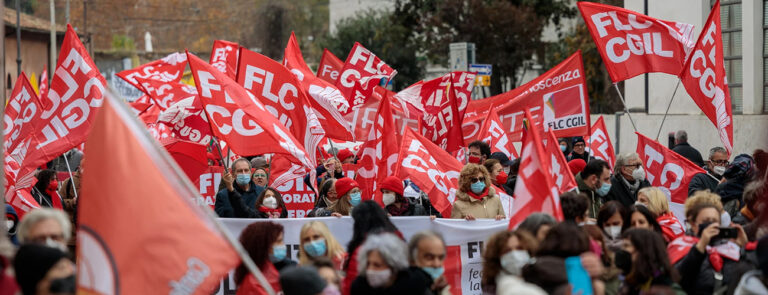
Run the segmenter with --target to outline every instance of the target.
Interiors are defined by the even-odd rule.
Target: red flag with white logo
[[[392,130],[396,128],[393,118],[391,106],[392,95],[385,95],[379,104],[379,108],[374,118],[374,123],[370,131],[367,139],[363,144],[361,148],[362,154],[358,162],[357,177],[356,179],[360,187],[363,192],[363,196],[369,196],[382,206],[382,194],[379,192],[377,184],[381,182],[388,176],[394,175],[395,167],[399,152],[400,135]]]
[[[284,56],[283,65],[293,73],[301,84],[301,90],[305,93],[308,100],[320,123],[323,127],[328,137],[347,141],[354,141],[354,137],[350,128],[350,124],[338,110],[344,105],[348,106],[347,100],[335,86],[315,76],[305,62],[298,43],[293,32],[284,51]]]
[[[134,119],[130,111],[115,98],[108,97],[86,144],[89,153],[85,165],[88,171],[83,174],[77,238],[77,283],[78,293],[101,294],[133,294],[164,293],[210,294],[223,276],[240,262],[237,252],[213,223],[212,213],[194,203],[198,193],[169,156],[155,141],[145,135],[143,124]],[[104,187],[115,188],[107,199],[103,194]],[[158,228],[163,229],[162,238],[158,239]]]
[[[575,189],[577,186],[573,173],[571,172],[565,157],[552,130],[551,129],[545,133],[546,144],[544,146],[545,153],[549,154],[550,164],[550,174],[552,175],[554,183],[558,188],[560,194]]]
[[[697,105],[716,127],[720,138],[729,155],[733,152],[733,120],[731,100],[725,71],[724,50],[721,29],[720,6],[718,0],[713,7],[690,57],[680,74],[680,78],[686,90]]]
[[[332,84],[336,83],[342,70],[344,66],[344,62],[337,57],[331,52],[328,49],[324,49],[316,74],[318,78],[322,79]]]
[[[146,92],[140,80],[154,80],[162,82],[178,82],[182,79],[183,73],[187,63],[186,55],[182,53],[176,52],[165,57],[140,66],[133,69],[123,71],[116,74],[116,75],[135,87]]]
[[[492,109],[485,120],[478,136],[478,139],[488,144],[491,148],[491,152],[501,152],[511,159],[517,159],[519,156],[512,142],[508,138],[502,127],[499,117],[495,109]]]
[[[48,73],[47,64],[46,66],[45,64],[40,77],[39,89],[39,93],[38,97],[42,98],[46,96],[48,91]]]
[[[197,90],[192,86],[185,84],[171,81],[165,82],[158,80],[135,77],[135,78],[142,86],[144,92],[155,101],[155,105],[162,111],[166,109],[175,103],[186,98],[197,96]]]
[[[513,229],[529,215],[535,212],[542,212],[550,214],[559,221],[563,221],[563,215],[560,207],[559,190],[551,173],[550,158],[543,145],[543,138],[540,133],[539,127],[531,126],[524,131],[524,135],[518,175],[514,193],[513,213],[510,218],[509,228]],[[535,122],[529,111],[525,109],[524,116],[528,122]]]
[[[163,111],[158,116],[157,123],[167,125],[175,138],[206,145],[210,143],[212,136],[212,132],[203,107],[198,98],[196,96],[189,97],[171,105],[169,108]]]
[[[657,19],[623,8],[601,4],[582,1],[577,3],[578,7],[610,75],[611,79],[614,83],[625,80],[644,73],[659,72],[677,75],[682,69],[688,53],[692,47],[693,25],[682,23]]]
[[[591,155],[598,159],[605,161],[608,163],[612,170],[615,163],[615,155],[612,143],[611,143],[603,117],[601,115],[591,128],[591,133],[589,138]]]
[[[670,209],[679,220],[685,220],[684,207],[684,203],[688,196],[688,187],[691,180],[697,173],[705,173],[705,171],[687,159],[674,152],[665,146],[637,132],[638,138],[637,154],[639,154],[646,172],[646,177],[652,186],[660,188],[667,196],[670,201]]]
[[[339,110],[342,114],[346,114],[365,103],[371,95],[374,87],[380,84],[382,79],[388,83],[394,76],[397,72],[370,51],[357,42],[356,42],[349,54],[339,77],[336,83],[336,87],[340,90],[343,96],[348,100],[350,108],[346,109],[340,108]]]
[[[424,111],[420,121],[421,129],[421,134],[432,141],[443,149],[450,153],[456,151],[464,146],[461,124],[464,115],[459,111],[459,100],[456,95],[452,80],[453,74],[451,73],[435,79],[421,83],[420,90],[421,105]]]
[[[221,40],[215,40],[213,46],[209,63],[221,72],[225,74],[235,81],[238,67],[239,49],[239,44],[233,42]]]
[[[42,111],[42,107],[40,101],[25,74],[22,72],[18,78],[16,84],[13,89],[7,105],[5,109],[4,123],[4,142],[5,150],[11,153],[21,142],[29,137],[38,127],[34,125],[41,122],[40,118]]]
[[[395,175],[402,179],[410,179],[423,191],[427,193],[432,204],[443,216],[450,216],[453,202],[455,198],[455,193],[458,188],[458,179],[463,165],[444,150],[425,138],[410,129],[406,129],[405,134],[402,138],[397,162]]]

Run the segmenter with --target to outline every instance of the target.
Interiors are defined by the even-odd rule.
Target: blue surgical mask
[[[237,174],[236,178],[236,182],[240,185],[246,185],[251,181],[251,177],[250,174]]]
[[[360,204],[361,200],[361,192],[350,193],[350,204],[354,207]]]
[[[476,194],[482,193],[484,191],[485,187],[485,183],[481,181],[477,181],[477,182],[471,184],[471,191]]]
[[[601,196],[606,196],[609,192],[611,188],[611,183],[603,183],[601,187],[597,190],[597,194]]]
[[[565,152],[567,148],[567,146],[565,146],[561,145],[560,148],[562,152]]]
[[[316,240],[304,243],[303,246],[306,253],[311,257],[317,257],[325,255],[327,250],[326,243],[325,239],[319,239],[317,240]]]
[[[283,260],[286,258],[287,254],[287,248],[285,244],[281,245],[273,246],[272,253],[270,256],[270,261],[274,263],[274,262],[278,262]]]
[[[440,276],[442,276],[444,272],[444,268],[442,267],[436,267],[438,268],[432,267],[422,267],[421,269],[430,275],[430,276],[433,280],[437,280]]]

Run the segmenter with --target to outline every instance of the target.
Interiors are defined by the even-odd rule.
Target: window
[[[733,114],[739,114],[743,112],[743,97],[742,92],[743,88],[742,55],[742,9],[741,0],[737,1],[721,1],[721,22],[724,51],[725,66],[731,99],[732,107]]]

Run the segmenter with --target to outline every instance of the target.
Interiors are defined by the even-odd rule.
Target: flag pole
[[[337,159],[338,159],[338,150],[335,149],[332,142],[330,138],[327,139],[331,148],[332,155]]]
[[[225,164],[223,155],[219,142],[219,139],[214,136],[212,140],[213,140],[214,145],[215,145],[219,155],[222,162],[221,163],[226,165],[224,165],[225,172],[229,173],[228,165]]]
[[[274,153],[273,155],[269,157],[268,166],[269,170],[271,170],[271,167],[272,159],[275,155]],[[268,172],[267,175],[267,187],[271,186],[270,185],[270,179],[271,173]]]
[[[623,97],[623,96],[617,85],[617,83],[613,83],[614,87],[615,88],[624,107],[624,111],[627,115],[632,125],[635,132],[638,132],[635,124],[634,121],[631,116],[630,112],[629,112],[624,98]]]
[[[74,182],[72,170],[67,158],[66,153],[63,157],[65,161],[70,178],[70,182],[72,183],[72,188],[75,195],[74,200],[77,201],[79,196],[75,185]]]
[[[675,96],[680,84],[681,84],[681,81],[678,77],[678,81],[671,97],[669,103],[662,120],[658,131],[655,140],[658,141],[658,139],[662,130],[666,118],[668,114],[675,97]]]

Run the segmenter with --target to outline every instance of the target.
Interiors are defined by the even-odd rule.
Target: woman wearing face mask
[[[637,153],[618,154],[614,169],[614,173],[611,179],[611,186],[609,194],[605,197],[609,200],[619,201],[623,206],[628,207],[637,201],[637,194],[640,189],[651,186],[647,179],[643,168],[641,159]]]
[[[287,218],[287,208],[285,205],[279,192],[273,188],[267,187],[259,196],[255,202],[254,208],[247,207],[239,194],[230,194],[230,202],[232,205],[235,217],[240,218]]]
[[[332,205],[326,208],[317,210],[315,216],[319,217],[328,216],[337,216],[335,217],[349,216],[353,209],[355,207],[361,203],[362,199],[361,191],[357,182],[350,178],[345,177],[336,180],[334,185],[336,194],[339,196],[338,200]]]
[[[58,193],[58,182],[55,170],[42,170],[37,175],[37,183],[32,187],[31,194],[35,200],[39,203],[41,207],[46,207],[50,208],[63,209],[61,196]]]
[[[522,268],[531,261],[531,257],[537,246],[537,241],[526,231],[522,231],[518,230],[513,232],[505,231],[499,232],[491,236],[486,243],[486,247],[483,253],[483,265],[482,280],[484,293],[489,294],[530,294],[547,294],[542,289],[535,285],[527,283],[521,278]]]
[[[503,167],[498,160],[494,159],[487,159],[483,165],[490,174],[491,183],[496,187],[494,188],[503,189],[504,194],[505,193],[510,195],[514,194],[513,189],[509,188],[506,184],[508,176]]]
[[[685,294],[677,283],[678,277],[677,271],[671,266],[663,238],[657,233],[651,231],[640,229],[629,229],[621,235],[624,241],[623,245],[623,249],[616,253],[616,264],[622,271],[625,278],[621,290],[621,294],[638,294],[650,291],[653,286],[662,286],[672,288],[678,294]]]
[[[416,267],[409,267],[407,251],[407,247],[404,241],[390,232],[369,236],[361,246],[357,259],[359,275],[352,284],[350,294],[354,295],[389,294],[405,295],[409,294],[418,295],[429,294],[432,280],[427,273]]]
[[[411,198],[407,198],[403,196],[404,189],[403,182],[395,176],[388,176],[380,185],[380,190],[382,193],[382,200],[386,210],[390,216],[430,216],[423,205]]]
[[[635,205],[647,207],[649,211],[657,216],[656,220],[660,227],[662,235],[667,243],[685,234],[685,229],[683,225],[674,215],[669,208],[669,204],[665,194],[659,188],[653,187],[642,188],[638,193],[638,200]]]
[[[456,198],[452,209],[451,218],[458,219],[474,220],[477,218],[493,218],[500,220],[506,217],[502,207],[501,202],[494,189],[491,185],[490,176],[486,168],[480,165],[472,164],[466,164],[462,170],[459,177],[459,189],[456,193]]]
[[[306,215],[309,217],[319,217],[318,213],[331,206],[335,204],[338,199],[338,195],[336,193],[335,186],[336,178],[329,178],[319,184],[320,189],[318,194],[316,198],[314,208]]]
[[[343,248],[338,242],[324,223],[319,221],[310,221],[302,226],[300,234],[300,238],[301,246],[299,250],[299,264],[303,266],[311,265],[316,259],[323,258],[327,258],[331,260],[336,270],[341,270],[343,263],[347,256]]]
[[[281,289],[279,281],[279,271],[295,264],[296,263],[287,258],[287,248],[283,241],[283,226],[279,224],[271,222],[256,222],[247,226],[242,232],[239,239],[244,249],[262,273],[275,292],[279,293]],[[256,278],[248,271],[244,264],[241,263],[235,270],[234,279],[238,287],[237,294],[267,294]]]
[[[621,243],[622,241],[620,237],[622,231],[625,227],[624,219],[625,221],[628,215],[625,207],[620,203],[616,201],[609,201],[602,206],[599,211],[597,217],[597,225],[603,230],[605,235],[606,247],[611,251],[615,251],[621,249]]]
[[[656,232],[661,235],[662,233],[660,226],[656,220],[656,216],[648,210],[645,206],[639,205],[631,205],[628,211],[627,218],[623,223],[628,225],[628,228],[638,228],[645,229]]]

